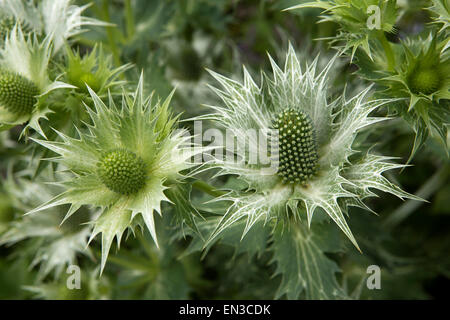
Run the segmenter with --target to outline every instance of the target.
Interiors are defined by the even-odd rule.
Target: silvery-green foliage
[[[0,245],[9,247],[14,245],[23,244],[20,255],[31,257],[30,269],[39,266],[38,277],[42,280],[51,273],[58,279],[68,266],[76,263],[78,255],[86,255],[92,259],[92,253],[86,248],[88,239],[92,228],[88,225],[83,225],[83,218],[77,221],[69,221],[65,226],[61,226],[61,220],[64,216],[64,211],[59,208],[51,208],[39,214],[23,216],[24,214],[43,202],[51,199],[57,192],[57,186],[49,187],[42,180],[52,177],[51,170],[47,170],[40,176],[39,181],[30,181],[25,176],[13,178],[10,172],[8,179],[4,181],[3,186],[8,196],[12,201],[12,205],[16,218],[9,223],[0,235]],[[83,213],[84,219],[88,219],[90,213]]]
[[[57,53],[68,39],[84,31],[83,27],[88,26],[107,26],[108,24],[92,18],[81,15],[89,5],[81,6],[74,5],[72,0],[46,0],[40,1],[36,4],[29,0],[0,0],[0,10],[1,14],[0,19],[12,18],[19,24],[28,30],[33,31],[36,35],[40,35],[44,37],[50,37],[53,44],[53,53]]]

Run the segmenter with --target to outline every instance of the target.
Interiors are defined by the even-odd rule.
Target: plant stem
[[[116,255],[115,256],[111,255],[108,258],[109,261],[115,264],[128,269],[133,270],[148,271],[147,267],[140,264],[127,258],[127,259],[122,258]],[[101,257],[101,253],[96,252],[95,255],[99,258]]]
[[[125,3],[125,14],[126,28],[128,41],[130,41],[133,37],[135,33],[135,24],[132,6],[131,4],[131,0],[126,0]]]
[[[416,192],[416,196],[426,199],[428,198],[441,188],[441,186],[445,183],[448,173],[448,167],[449,166],[445,165],[434,173],[422,187]],[[419,207],[424,203],[419,201],[413,200],[408,200],[403,204],[396,210],[384,221],[384,225],[388,228],[392,229],[398,225],[403,221]]]
[[[380,30],[377,35],[378,35],[378,38],[382,45],[387,59],[388,67],[388,71],[394,71],[395,67],[395,56],[391,45],[387,39],[384,33],[384,31]]]
[[[106,31],[109,44],[112,53],[115,66],[117,67],[121,66],[121,64],[119,52],[118,47],[116,42],[116,38],[113,31],[112,27],[106,27]],[[103,0],[102,3],[102,12],[103,20],[106,22],[111,23],[111,21],[109,11],[109,1],[107,0]]]
[[[137,232],[137,237],[141,244],[148,257],[153,263],[157,264],[158,260],[158,258],[154,252],[152,246],[151,247],[147,240],[142,233]]]
[[[217,197],[221,196],[227,193],[226,191],[218,190],[214,187],[203,181],[199,180],[197,180],[191,185],[195,188],[199,190],[203,191],[212,196]]]

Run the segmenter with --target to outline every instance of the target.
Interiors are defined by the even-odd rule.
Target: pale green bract
[[[62,141],[33,140],[60,155],[53,160],[73,173],[73,179],[60,183],[66,190],[48,202],[33,210],[29,214],[63,204],[71,204],[64,221],[85,204],[101,208],[101,214],[92,222],[93,228],[90,241],[98,234],[102,234],[102,252],[101,271],[104,268],[113,239],[116,238],[119,246],[123,234],[128,227],[132,230],[138,225],[146,227],[158,245],[154,217],[155,211],[161,214],[161,202],[172,200],[165,193],[177,188],[185,176],[180,172],[197,165],[189,160],[203,149],[192,146],[190,134],[184,129],[176,130],[177,118],[172,117],[169,107],[172,94],[162,102],[153,100],[152,95],[145,98],[143,92],[143,78],[142,75],[134,94],[123,93],[121,109],[117,107],[110,96],[108,106],[89,88],[95,109],[87,108],[92,122],[88,127],[88,132],[78,131],[79,139],[70,137],[60,132],[57,132]],[[115,152],[115,150],[127,150],[128,154],[133,154],[144,163],[146,182],[128,193],[122,193],[111,190],[102,181],[102,174],[99,170],[99,164],[106,153]],[[118,169],[119,181],[126,183],[133,183],[126,180],[130,173],[129,169],[121,172],[120,165],[133,165],[133,163],[119,163]],[[110,173],[117,169],[111,168]]]
[[[432,0],[432,6],[427,9],[433,14],[432,18],[434,23],[440,26],[439,33],[442,33],[445,37],[444,43],[445,41],[444,50],[450,47],[450,39],[448,35],[450,31],[450,5],[449,1],[445,0]]]
[[[336,57],[320,72],[316,70],[317,59],[303,70],[291,45],[283,71],[269,56],[273,71],[273,78],[262,72],[262,84],[258,86],[244,67],[244,79],[242,84],[211,71],[211,75],[222,85],[223,90],[212,88],[223,101],[224,106],[211,106],[216,112],[205,117],[214,120],[231,132],[237,133],[247,129],[261,129],[261,132],[267,132],[272,128],[274,119],[287,108],[306,113],[311,119],[315,129],[318,152],[318,173],[303,186],[299,184],[284,184],[276,174],[262,174],[263,165],[247,165],[245,161],[238,162],[228,159],[216,159],[216,165],[221,168],[221,174],[236,174],[249,185],[247,192],[233,191],[219,199],[233,202],[211,235],[209,241],[213,241],[218,235],[241,219],[246,219],[245,235],[256,222],[273,220],[280,221],[287,217],[290,212],[298,219],[305,215],[310,226],[315,212],[321,209],[332,219],[358,249],[358,245],[344,217],[348,205],[367,208],[362,199],[375,195],[370,189],[376,189],[393,194],[402,199],[406,198],[419,199],[395,186],[381,174],[385,171],[401,167],[405,165],[390,163],[391,158],[370,154],[359,156],[359,160],[350,160],[351,156],[359,154],[351,147],[358,132],[370,125],[389,119],[384,117],[370,117],[369,114],[376,109],[393,101],[392,99],[368,100],[369,87],[348,100],[343,96],[328,103],[327,78]],[[237,139],[237,150],[247,150],[246,139]],[[250,152],[256,152],[257,141],[250,141]]]

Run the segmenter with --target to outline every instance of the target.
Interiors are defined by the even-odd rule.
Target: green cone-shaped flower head
[[[277,174],[282,177],[283,182],[294,183],[301,183],[305,184],[316,172],[318,159],[317,149],[315,139],[315,134],[312,122],[310,118],[306,113],[292,109],[288,109],[279,114],[275,122],[274,128],[279,130],[279,145],[280,151],[279,158],[279,169]]]
[[[386,84],[389,88],[389,94],[393,96],[401,95],[408,98],[408,111],[412,110],[418,104],[425,104],[430,105],[432,101],[438,101],[450,98],[450,61],[441,44],[438,43],[437,36],[430,35],[425,39],[420,38],[407,39],[401,43],[401,50],[397,55],[396,59],[398,66],[394,72],[388,77],[381,79],[381,82]]]
[[[411,110],[421,100],[425,103],[430,102],[433,100],[448,99],[450,96],[449,92],[450,88],[450,61],[447,56],[437,42],[435,37],[430,34],[428,38],[423,40],[415,39],[409,41],[405,41],[402,45],[404,56],[403,60],[399,59],[401,61],[401,65],[398,71],[398,75],[389,78],[404,86],[401,91],[408,91],[410,98],[410,104],[408,109]],[[394,84],[393,88],[397,88]]]
[[[146,165],[142,158],[131,151],[124,149],[107,151],[98,163],[98,174],[101,180],[107,188],[119,194],[126,195],[137,193],[140,190],[145,187],[147,176]]]
[[[18,74],[7,70],[0,70],[0,104],[13,114],[22,115],[27,115],[31,113],[37,100],[35,96],[39,95],[39,89],[33,82]]]

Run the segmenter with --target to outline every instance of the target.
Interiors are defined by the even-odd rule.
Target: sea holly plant
[[[123,87],[129,85],[124,81],[119,78],[123,77],[125,72],[131,68],[131,64],[124,64],[116,68],[113,65],[112,56],[105,53],[102,46],[98,47],[94,46],[91,52],[81,55],[79,51],[74,51],[67,45],[65,52],[64,62],[59,65],[59,69],[62,75],[61,80],[73,86],[68,94],[65,92],[59,92],[52,105],[54,109],[66,111],[73,118],[73,122],[78,125],[88,117],[83,104],[92,105],[92,100],[88,90],[88,87],[102,99],[107,99],[109,94],[114,97],[119,97],[123,91]],[[51,124],[56,127],[58,120],[63,123],[68,120],[64,117],[56,117]]]
[[[440,296],[433,288],[449,271],[448,195],[449,51],[449,0],[413,1],[377,0],[238,1],[58,0],[0,0],[0,299],[418,299]],[[381,290],[371,284],[370,270],[378,270]]]
[[[28,126],[44,135],[39,123],[39,118],[45,118],[50,111],[49,106],[44,103],[48,94],[54,90],[73,87],[73,86],[57,80],[51,80],[49,74],[49,65],[52,49],[52,42],[50,37],[46,37],[43,41],[39,41],[35,34],[25,35],[20,27],[16,25],[6,38],[4,45],[0,49],[0,128],[8,128],[12,126],[28,122]]]
[[[284,289],[293,299],[309,286],[319,286],[307,281],[321,281],[322,274],[308,279],[308,269],[317,264],[328,263],[323,251],[313,247],[311,251],[304,245],[315,238],[305,226],[314,225],[314,218],[320,211],[325,213],[342,231],[359,251],[359,246],[345,219],[349,205],[368,209],[362,200],[375,195],[374,190],[390,193],[402,199],[420,199],[402,190],[383,176],[383,172],[405,166],[391,162],[392,158],[370,153],[361,153],[351,147],[358,132],[374,124],[389,119],[384,117],[370,117],[371,112],[394,101],[390,99],[369,99],[370,87],[350,99],[343,95],[331,101],[328,92],[328,74],[334,63],[333,58],[323,70],[317,70],[317,60],[302,68],[294,50],[290,45],[283,70],[270,58],[273,74],[273,78],[263,72],[261,84],[257,85],[245,68],[243,84],[211,71],[212,76],[222,85],[222,89],[213,88],[223,102],[223,106],[213,106],[214,113],[209,117],[236,135],[249,129],[255,129],[261,133],[263,141],[269,141],[271,129],[278,131],[278,146],[270,150],[272,160],[278,158],[276,172],[270,173],[262,163],[255,164],[248,161],[236,161],[234,157],[218,158],[215,163],[221,170],[221,174],[235,174],[248,185],[245,190],[234,190],[219,198],[232,204],[209,237],[210,242],[240,221],[246,221],[242,237],[258,222],[274,222],[284,226],[273,229],[275,259],[279,264],[279,271],[285,277],[282,283],[300,283],[293,289]],[[291,254],[276,252],[283,247],[279,242],[292,241],[303,256],[298,265],[287,263]],[[258,140],[250,136],[243,139],[237,139],[236,150],[245,150],[249,153],[257,152]],[[333,274],[337,268],[329,267],[327,272]],[[324,297],[330,292],[323,292],[315,298]],[[299,270],[291,272],[294,266]],[[291,237],[288,241],[282,237]]]
[[[401,116],[416,132],[415,141],[409,160],[413,157],[429,136],[436,136],[447,151],[447,125],[450,120],[448,101],[450,97],[450,79],[449,75],[450,63],[447,51],[442,47],[444,42],[439,42],[437,36],[431,33],[424,40],[422,37],[408,38],[395,45],[395,55],[396,67],[390,71],[386,68],[382,47],[374,47],[372,53],[372,60],[365,54],[360,52],[356,54],[356,60],[360,68],[357,73],[365,79],[375,82],[379,87],[377,94],[382,97],[395,97],[401,100],[389,107],[390,113],[394,116]]]
[[[376,80],[376,82],[387,87],[386,91],[381,93],[384,95],[405,98],[405,103],[396,104],[395,111],[403,117],[414,129],[416,133],[416,140],[411,154],[411,158],[428,136],[433,135],[437,136],[447,151],[447,125],[450,121],[450,111],[448,104],[450,97],[450,60],[446,51],[437,44],[437,39],[430,34],[425,40],[419,39],[406,39],[402,44],[402,50],[397,56],[398,66],[394,72],[389,72],[386,77]]]
[[[117,107],[110,96],[108,106],[89,88],[95,106],[94,110],[88,109],[92,121],[86,132],[80,130],[78,138],[70,137],[58,131],[61,141],[49,141],[38,139],[33,140],[58,154],[54,161],[74,174],[73,178],[60,184],[66,189],[59,195],[30,212],[30,214],[64,204],[71,204],[64,220],[72,216],[84,205],[88,205],[101,208],[101,213],[92,223],[94,227],[89,240],[93,240],[97,234],[101,234],[102,244],[101,268],[104,268],[114,237],[119,245],[123,234],[129,227],[132,231],[138,226],[145,227],[151,234],[156,244],[158,244],[154,217],[155,213],[161,214],[161,202],[171,201],[165,193],[169,189],[175,189],[185,176],[185,171],[195,165],[189,160],[202,148],[194,148],[190,143],[191,136],[184,129],[176,130],[177,118],[172,116],[169,106],[172,94],[162,102],[150,96],[145,98],[143,90],[143,76],[133,94],[124,93],[121,107]],[[171,199],[179,199],[182,195]]]
[[[61,68],[65,73],[66,82],[76,87],[76,93],[80,94],[84,96],[89,96],[88,87],[100,97],[106,97],[110,93],[113,95],[118,95],[122,92],[121,87],[126,83],[117,78],[132,66],[129,63],[116,68],[113,67],[111,56],[106,55],[102,47],[94,46],[91,52],[82,56],[77,52],[72,51],[68,46],[66,49],[66,65]]]
[[[356,62],[360,68],[357,73],[362,77],[376,83],[379,87],[377,94],[382,97],[389,97],[402,99],[396,103],[391,105],[389,109],[391,115],[400,116],[411,126],[416,134],[414,144],[409,159],[410,161],[429,136],[436,137],[441,143],[444,150],[448,150],[447,141],[447,126],[450,120],[448,104],[450,97],[450,79],[449,75],[450,63],[448,52],[444,47],[444,42],[440,41],[441,36],[431,33],[423,37],[419,36],[404,39],[398,44],[389,44],[393,50],[393,57],[396,62],[396,67],[392,70],[387,69],[383,48],[375,45],[372,50],[372,59],[362,52],[356,54]]]

